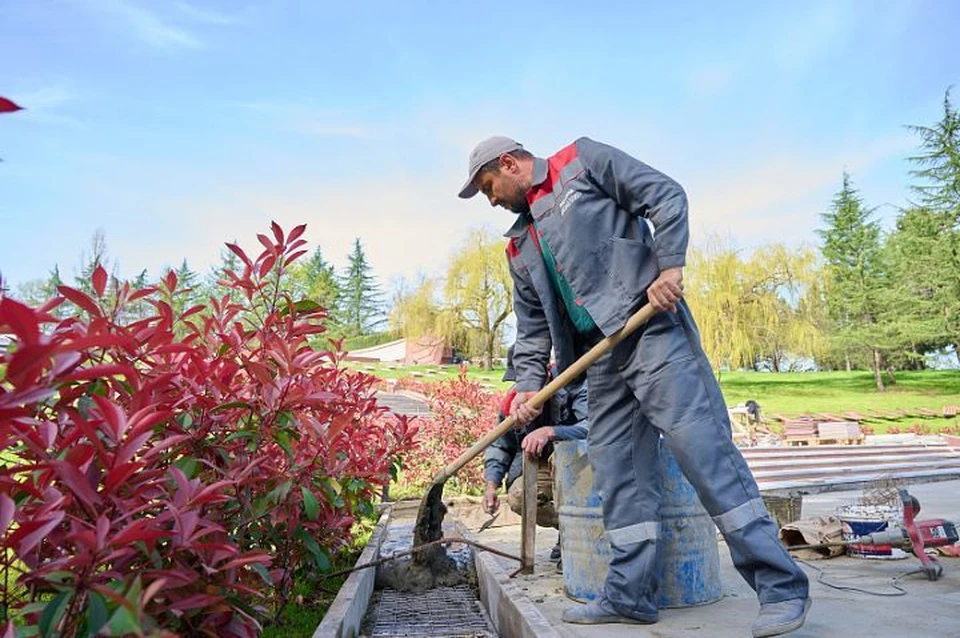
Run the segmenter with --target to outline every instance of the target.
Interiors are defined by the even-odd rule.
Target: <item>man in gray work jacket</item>
[[[588,436],[590,460],[602,502],[604,524],[613,553],[603,595],[595,602],[565,611],[564,621],[575,623],[653,623],[658,619],[657,597],[660,478],[658,474],[658,442],[661,436],[727,541],[735,567],[759,595],[760,613],[752,628],[754,637],[778,635],[801,627],[810,605],[807,578],[778,541],[778,530],[764,506],[755,481],[733,440],[724,400],[701,346],[696,326],[683,297],[683,269],[688,240],[687,200],[683,189],[672,179],[617,149],[582,137],[547,159],[535,157],[514,140],[498,136],[481,142],[469,156],[468,179],[459,196],[466,199],[481,191],[491,202],[518,214],[508,234],[507,254],[513,282],[517,332],[514,355],[519,390],[512,412],[525,424],[539,413],[524,402],[543,386],[551,348],[562,371],[587,348],[620,329],[631,314],[647,301],[659,311],[649,323],[596,362],[588,371],[590,428]]]

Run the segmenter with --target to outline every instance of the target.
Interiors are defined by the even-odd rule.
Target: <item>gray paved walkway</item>
[[[839,591],[817,582],[818,569],[823,569],[823,581],[870,590],[897,593],[890,585],[892,579],[915,568],[919,562],[912,556],[906,559],[879,561],[844,557],[813,562],[803,568],[811,578],[814,603],[806,625],[789,636],[798,638],[960,638],[960,559],[940,558],[946,572],[940,580],[931,583],[920,576],[911,576],[900,581],[907,594],[896,597],[880,597],[857,592]],[[562,609],[574,604],[562,594],[562,578],[547,557],[557,538],[555,530],[538,528],[536,574],[518,577],[518,583],[562,636],[573,638],[628,637],[688,638],[692,637],[731,638],[748,636],[758,608],[755,595],[733,568],[726,548],[721,544],[723,599],[702,607],[662,611],[660,622],[649,627],[619,625],[577,626],[562,623]],[[922,506],[921,518],[945,518],[960,523],[960,480],[941,483],[911,486],[910,491],[919,498]],[[804,498],[804,516],[834,513],[838,505],[853,502],[861,493],[839,492]],[[519,525],[507,525],[488,529],[477,537],[479,541],[519,554]],[[511,571],[516,563],[499,558]],[[463,517],[470,520],[481,520],[483,515]]]

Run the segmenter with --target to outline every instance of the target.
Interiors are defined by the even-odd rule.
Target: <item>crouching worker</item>
[[[509,507],[518,514],[522,511],[522,481],[517,480],[522,474],[522,451],[539,459],[537,482],[537,526],[559,529],[559,521],[553,497],[553,442],[586,438],[588,429],[587,410],[587,385],[584,376],[556,392],[538,418],[524,427],[511,430],[493,442],[485,451],[484,474],[486,485],[483,505],[486,512],[492,515],[500,509],[498,491],[505,482]],[[499,408],[498,423],[509,415],[517,389],[513,386]],[[502,380],[515,381],[517,377],[512,365],[513,346],[508,350],[507,369]],[[554,560],[560,559],[559,539],[550,556]]]

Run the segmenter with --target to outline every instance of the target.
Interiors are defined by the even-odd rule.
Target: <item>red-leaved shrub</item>
[[[376,405],[372,377],[344,370],[338,343],[321,350],[311,345],[324,331],[325,310],[307,300],[293,300],[284,291],[284,271],[303,251],[303,225],[286,234],[274,223],[271,236],[257,235],[264,250],[254,259],[236,245],[227,245],[244,264],[243,273],[226,272],[222,299],[174,313],[178,282],[171,272],[158,287],[136,290],[109,280],[102,267],[93,272],[90,295],[63,285],[60,297],[35,310],[9,298],[0,299],[0,333],[11,341],[0,349],[0,578],[5,579],[2,606],[7,634],[57,636],[131,635],[256,636],[265,613],[285,603],[297,573],[329,570],[330,554],[348,543],[356,516],[372,514],[374,494],[391,479],[394,460],[411,448],[415,427]],[[66,300],[76,307],[75,316],[59,320],[51,311]],[[128,311],[132,303],[153,307],[146,319]]]
[[[402,388],[416,390],[427,397],[431,410],[430,417],[418,418],[417,451],[404,457],[403,487],[420,492],[424,490],[442,468],[454,460],[497,424],[498,395],[486,391],[480,383],[468,380],[462,372],[458,378],[434,383],[419,382],[398,384]],[[469,463],[447,482],[450,492],[477,493],[483,488],[482,455]]]

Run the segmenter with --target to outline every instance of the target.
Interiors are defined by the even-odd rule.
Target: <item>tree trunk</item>
[[[489,331],[484,354],[484,370],[491,370],[493,363],[493,352],[496,333],[495,331]]]
[[[781,372],[781,365],[779,353],[775,350],[773,353],[772,359],[773,371],[777,373]]]
[[[848,373],[852,371],[851,361],[848,352],[844,352],[846,373],[847,371]]]
[[[896,385],[896,380],[894,374],[894,370],[892,366],[887,366],[885,370],[887,381],[887,385]]]
[[[881,356],[879,350],[874,349],[874,355],[873,368],[877,391],[884,392],[886,388],[885,387],[881,375]]]

